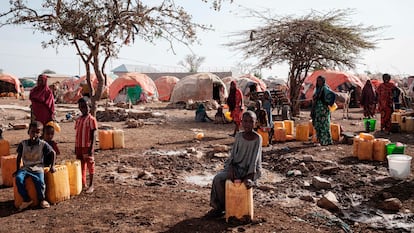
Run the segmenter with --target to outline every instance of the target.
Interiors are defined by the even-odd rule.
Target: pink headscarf
[[[32,112],[35,117],[35,120],[39,121],[45,125],[49,121],[53,120],[53,115],[55,111],[54,98],[53,94],[47,84],[47,75],[41,74],[38,78],[38,85],[30,91],[30,99],[32,103]]]

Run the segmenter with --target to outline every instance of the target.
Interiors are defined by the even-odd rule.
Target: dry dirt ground
[[[233,124],[219,125],[208,123],[197,123],[193,121],[194,111],[167,108],[165,103],[133,106],[164,114],[165,118],[154,120],[145,120],[146,124],[141,128],[126,128],[124,122],[99,122],[99,125],[106,124],[125,130],[126,149],[96,150],[96,167],[95,192],[91,194],[82,193],[47,209],[29,209],[20,213],[13,207],[13,188],[0,186],[0,232],[411,232],[414,227],[414,186],[413,175],[403,181],[388,177],[387,162],[359,161],[352,154],[352,145],[338,144],[326,147],[314,147],[310,144],[295,141],[275,144],[264,148],[263,161],[264,175],[260,182],[260,186],[254,189],[254,220],[249,223],[234,222],[226,223],[224,218],[209,219],[204,216],[210,208],[209,199],[212,176],[221,169],[225,159],[214,152],[214,145],[231,145],[234,139],[227,135],[232,132]],[[29,107],[29,100],[0,99],[0,122],[5,128],[11,123],[28,123],[27,116],[28,112],[12,106]],[[58,158],[58,163],[74,157],[74,122],[61,122],[62,132],[56,134],[55,138],[62,154]],[[342,120],[342,110],[337,110],[333,116],[333,121],[340,124],[347,131],[357,133],[362,130],[360,109],[351,109],[351,120]],[[330,190],[336,195],[340,205],[340,211],[330,212],[317,206],[316,200]],[[15,153],[16,145],[27,136],[26,130],[10,130],[5,131],[4,136],[12,145],[11,152]],[[386,212],[379,209],[385,198],[397,197],[403,205],[399,212]],[[388,137],[394,142],[399,141],[407,144],[406,154],[413,155],[413,134],[393,134]],[[328,190],[317,190],[311,185],[313,176],[320,176],[329,180],[333,187]],[[75,105],[58,107],[58,119],[63,119],[66,113],[77,109]],[[295,123],[308,121],[309,112],[304,111]],[[199,141],[194,139],[197,132],[203,132],[205,137]],[[289,176],[288,171],[299,170],[302,174]],[[302,197],[312,197],[305,202]],[[215,111],[210,111],[208,115],[213,116]]]

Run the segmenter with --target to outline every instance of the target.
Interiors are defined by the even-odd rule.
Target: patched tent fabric
[[[261,85],[260,84],[250,79],[246,78],[224,77],[226,78],[223,78],[223,81],[228,91],[229,89],[230,91],[230,83],[233,81],[235,81],[237,85],[237,87],[241,90],[243,94],[246,93],[248,88],[252,85],[256,84],[258,88],[257,92],[258,91],[262,91],[259,85]]]
[[[257,91],[265,91],[267,88],[266,83],[262,80],[258,78],[253,75],[249,74],[245,74],[247,75],[243,75],[240,77],[238,78],[247,78],[259,84],[257,86]]]
[[[176,84],[171,95],[170,102],[175,103],[182,101],[185,102],[189,100],[200,101],[213,100],[213,87],[219,88],[219,94],[220,100],[224,100],[227,96],[227,89],[225,85],[221,79],[217,76],[211,73],[198,73],[196,74],[190,75],[183,78]]]
[[[0,73],[0,93],[20,93],[20,86],[21,84],[18,78],[10,74],[4,73]]]
[[[153,80],[148,76],[144,74],[132,72],[133,73],[127,73],[123,74],[113,81],[111,85],[109,87],[109,97],[112,101],[116,98],[120,91],[126,87],[131,87],[140,86],[144,92],[148,97],[151,97],[158,98],[158,94],[156,86]]]
[[[158,78],[154,81],[154,82],[157,88],[159,97],[159,100],[164,101],[169,101],[173,90],[176,84],[179,80],[179,79],[173,76],[162,76]]]
[[[79,78],[73,77],[71,77],[67,78],[62,81],[61,86],[63,88],[62,92],[63,92],[62,102],[67,103],[76,103],[82,96],[82,89],[81,84],[87,82],[86,79],[86,75],[83,76]],[[109,88],[110,84],[114,81],[111,77],[107,76],[107,83],[106,87],[104,84],[103,94],[102,92],[102,97],[105,98],[108,96]],[[93,88],[96,89],[98,85],[98,80],[95,74],[91,73],[90,75]]]
[[[313,95],[316,83],[317,76],[322,76],[326,78],[326,83],[332,90],[340,92],[343,91],[348,91],[352,88],[355,88],[355,93],[354,93],[356,100],[358,100],[362,89],[364,85],[359,78],[351,74],[339,71],[325,70],[319,70],[314,72],[304,80],[304,88],[305,100],[308,101],[312,100]]]

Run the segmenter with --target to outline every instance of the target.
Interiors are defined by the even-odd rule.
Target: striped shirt
[[[91,145],[91,130],[96,130],[97,128],[97,121],[95,117],[93,117],[90,113],[85,116],[82,116],[77,119],[75,125],[76,134],[75,147],[78,148],[89,148]]]

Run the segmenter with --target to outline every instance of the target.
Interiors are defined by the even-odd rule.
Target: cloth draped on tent
[[[225,97],[227,97],[227,89],[225,85],[221,79],[217,76],[211,73],[195,73],[197,74],[190,75],[183,78],[176,84],[171,95],[170,102],[175,103],[182,101],[185,102],[191,99],[196,101],[213,100],[213,89],[214,84],[218,85],[218,88],[220,88],[220,99],[224,100]]]
[[[20,93],[20,84],[21,86],[20,80],[16,77],[10,74],[2,73],[0,73],[0,93],[8,92],[19,93]]]
[[[266,84],[263,80],[258,78],[253,75],[249,74],[245,74],[247,75],[243,75],[240,77],[238,78],[247,78],[253,81],[258,84],[257,87],[257,91],[265,91],[267,89],[267,85]]]
[[[157,78],[154,82],[157,88],[159,96],[159,100],[164,101],[169,101],[174,87],[179,80],[179,79],[173,76],[162,76],[158,78]]]
[[[111,85],[109,87],[109,99],[114,100],[120,92],[120,91],[126,87],[134,87],[138,85],[147,96],[152,97],[158,98],[158,94],[156,86],[153,80],[148,76],[144,74],[133,72],[129,73],[127,73],[123,74],[113,81]]]

